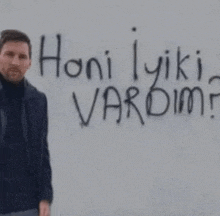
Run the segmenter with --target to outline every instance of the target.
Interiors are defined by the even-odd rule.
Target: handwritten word
[[[126,115],[128,119],[131,114],[131,110],[135,112],[141,124],[144,126],[145,122],[143,113],[141,114],[140,110],[136,104],[135,105],[134,99],[138,96],[140,92],[138,87],[134,86],[128,87],[125,93],[125,98],[122,99],[122,97],[119,91],[116,87],[112,86],[108,86],[104,91],[102,95],[104,101],[103,112],[103,120],[107,120],[107,112],[111,109],[116,110],[117,114],[116,123],[120,123],[122,119],[123,105],[124,103],[127,114]],[[145,98],[139,98],[139,101],[143,101],[143,105],[146,111],[145,116],[162,116],[166,114],[170,108],[170,101],[171,95],[168,94],[168,92],[161,88],[154,88],[147,92]],[[197,92],[196,96],[200,98],[200,115],[204,115],[204,97],[203,90],[198,86],[193,88],[185,87],[180,90],[174,89],[172,98],[174,102],[173,107],[174,114],[181,113],[183,112],[184,104],[187,108],[188,115],[192,113],[195,101],[194,102],[195,95],[193,95]],[[73,92],[73,100],[81,121],[81,125],[87,126],[91,119],[96,104],[97,98],[100,93],[100,88],[96,88],[87,118],[83,115],[81,109],[76,92]],[[157,94],[161,94],[163,96],[162,107],[160,106],[161,111],[155,111],[153,108],[153,104],[156,102]],[[109,97],[115,98],[115,103],[109,103]],[[210,96],[214,96],[211,93]]]
[[[44,68],[43,66],[45,61],[55,61],[56,63],[56,76],[58,77],[60,76],[60,72],[61,50],[61,35],[57,33],[57,52],[55,56],[44,56],[45,36],[42,36],[41,39],[40,58],[39,57],[41,75],[43,76],[44,74]],[[63,67],[65,72],[68,77],[73,78],[79,77],[82,71],[83,67],[83,62],[81,58],[77,59],[70,59],[65,63]],[[87,60],[85,64],[86,66],[86,74],[88,79],[91,79],[92,75],[92,67],[93,65],[98,69],[99,73],[100,80],[104,79],[103,78],[103,72],[102,67],[98,59],[94,57],[91,57],[91,58]],[[109,55],[109,51],[107,49],[105,52],[107,59],[108,77],[110,80],[111,78],[111,58],[107,56]],[[72,63],[78,67],[78,71],[70,71],[69,67]]]

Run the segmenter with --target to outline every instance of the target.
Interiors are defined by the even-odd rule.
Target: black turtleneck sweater
[[[7,81],[0,75],[0,79],[2,83],[3,87],[2,95],[4,99],[4,102],[2,107],[4,114],[6,117],[6,123],[4,136],[3,141],[0,145],[0,173],[2,181],[0,187],[0,196],[2,196],[4,203],[0,204],[0,208],[4,208],[0,211],[7,212],[14,212],[22,210],[26,210],[26,206],[32,198],[34,204],[35,199],[27,196],[27,188],[24,187],[27,176],[27,159],[26,144],[23,135],[21,116],[22,108],[22,99],[24,95],[24,83],[23,79],[19,84],[14,84]],[[16,194],[20,195],[20,199],[22,196],[22,200],[16,199]]]
[[[5,80],[1,74],[0,73],[0,78],[2,82],[3,88],[3,93],[6,103],[6,107],[8,108],[4,110],[7,117],[7,124],[4,139],[6,143],[10,143],[23,142],[23,134],[21,122],[21,102],[22,98],[24,95],[24,80],[23,80],[17,84],[14,84],[9,82]]]

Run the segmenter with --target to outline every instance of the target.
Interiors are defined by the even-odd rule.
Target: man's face
[[[29,48],[27,43],[26,42],[14,41],[7,41],[3,46],[0,53],[0,72],[4,78],[8,81],[13,83],[17,83],[23,79],[28,69],[30,68],[31,64],[31,60],[29,56]]]

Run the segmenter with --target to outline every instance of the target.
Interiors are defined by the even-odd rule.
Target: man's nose
[[[19,65],[19,58],[17,56],[13,56],[15,57],[12,59],[12,64],[15,65]]]

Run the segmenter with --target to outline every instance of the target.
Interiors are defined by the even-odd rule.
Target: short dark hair
[[[0,53],[1,51],[1,50],[4,44],[9,41],[24,42],[26,42],[28,44],[29,50],[29,57],[31,60],[32,49],[30,40],[28,36],[24,33],[18,30],[10,29],[5,30],[1,31],[0,46]]]

